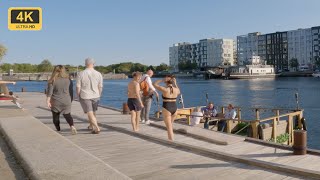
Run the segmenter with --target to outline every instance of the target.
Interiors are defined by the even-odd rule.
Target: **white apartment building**
[[[231,65],[231,66],[235,64],[234,55],[234,40],[232,39],[215,39],[208,42],[208,66],[214,66],[227,65]]]
[[[302,29],[292,30],[287,32],[288,40],[288,57],[289,65],[291,59],[296,58],[298,61],[300,66],[306,66],[311,64],[312,56],[312,39],[311,28],[306,28],[308,29]]]
[[[262,34],[259,32],[253,32],[255,33],[250,33],[246,35],[238,36],[237,37],[237,60],[239,65],[250,64],[251,64],[250,59],[253,56],[257,56],[258,54],[258,36]]]
[[[198,67],[216,66],[225,65],[234,65],[235,61],[234,60],[234,40],[230,39],[215,39],[211,38],[209,39],[205,39],[199,40],[199,43],[190,44],[186,42],[182,43],[178,43],[169,48],[169,57],[170,65],[175,72],[179,71],[178,66],[179,63],[185,61],[190,61],[198,64]]]

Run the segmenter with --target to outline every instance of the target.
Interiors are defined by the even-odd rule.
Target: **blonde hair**
[[[51,76],[49,80],[48,81],[49,84],[53,84],[54,81],[58,78],[69,78],[69,76],[66,72],[66,71],[65,67],[61,65],[56,65],[58,66],[55,66]]]

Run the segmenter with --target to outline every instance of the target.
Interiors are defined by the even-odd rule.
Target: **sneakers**
[[[154,121],[152,121],[148,120],[144,123],[148,125],[152,122]]]
[[[77,133],[77,131],[75,127],[73,126],[71,126],[71,131],[72,135],[76,135]]]

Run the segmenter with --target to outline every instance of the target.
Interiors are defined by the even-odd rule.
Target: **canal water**
[[[187,107],[201,106],[206,104],[206,94],[208,94],[209,100],[214,102],[216,106],[224,106],[230,103],[236,106],[243,107],[243,119],[250,119],[254,114],[254,110],[249,109],[252,107],[279,108],[289,108],[294,109],[298,107],[304,109],[304,116],[307,120],[308,134],[308,144],[309,148],[320,149],[320,79],[311,77],[301,77],[291,78],[265,79],[239,80],[220,80],[178,79],[178,83],[182,92],[184,101],[184,106]],[[126,102],[127,96],[127,83],[131,80],[106,80],[104,83],[103,97],[101,99],[101,104],[121,108],[123,103]],[[43,91],[46,87],[46,82],[19,82],[14,86],[10,86],[11,91],[21,91],[21,87],[25,87],[26,91]],[[156,101],[154,101],[152,107],[151,114],[157,111]],[[298,93],[298,105],[296,101],[295,93]]]

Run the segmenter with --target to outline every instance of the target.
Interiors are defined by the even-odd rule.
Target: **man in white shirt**
[[[232,104],[229,104],[226,111],[225,110],[224,118],[228,120],[229,119],[235,119],[237,114],[235,109],[234,108]],[[226,120],[223,120],[219,121],[218,127],[218,131],[222,131],[223,132],[226,126]]]
[[[91,58],[87,58],[85,61],[86,69],[78,74],[76,86],[77,92],[78,97],[84,113],[87,113],[90,125],[89,125],[88,129],[93,129],[92,133],[97,134],[100,132],[100,128],[98,126],[95,112],[97,111],[102,91],[103,85],[103,79],[102,74],[94,69],[94,65],[95,61]]]
[[[152,70],[151,69],[147,71],[147,73],[142,76],[139,83],[146,81],[147,84],[149,89],[149,92],[146,96],[143,92],[142,96],[142,100],[144,107],[141,112],[141,119],[142,123],[150,124],[149,116],[152,102],[152,97],[154,93],[157,97],[157,99],[159,95],[158,94],[152,83],[151,78],[153,75],[154,74]]]

